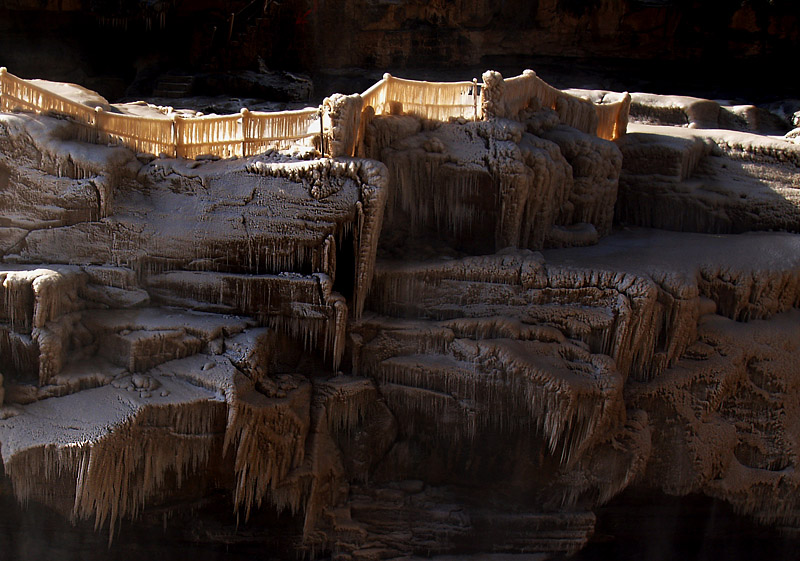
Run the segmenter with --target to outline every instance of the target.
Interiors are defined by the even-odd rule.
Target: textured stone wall
[[[600,0],[587,1],[555,0],[490,2],[486,1],[426,1],[382,2],[374,0],[348,0],[345,4],[307,0],[304,13],[310,12],[299,31],[313,48],[306,51],[304,59],[309,65],[327,67],[360,65],[369,66],[477,64],[486,56],[533,55],[649,59],[653,58],[686,59],[723,56],[735,58],[776,54],[798,43],[798,12],[789,2],[724,2]],[[340,39],[344,30],[350,38],[347,42]]]

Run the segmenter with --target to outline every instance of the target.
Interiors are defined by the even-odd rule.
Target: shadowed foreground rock
[[[276,554],[366,560],[418,555],[527,554],[536,559],[581,550],[594,530],[597,509],[627,489],[712,497],[765,525],[800,529],[799,427],[800,265],[796,144],[751,133],[637,124],[619,141],[609,142],[564,125],[554,111],[532,108],[514,120],[432,122],[404,114],[374,115],[366,122],[356,158],[319,159],[311,148],[223,161],[156,159],[144,164],[126,149],[77,143],[69,121],[23,114],[0,115],[0,438],[4,474],[2,496],[84,526],[91,521],[122,553],[132,528],[166,527],[192,544],[267,547]]]

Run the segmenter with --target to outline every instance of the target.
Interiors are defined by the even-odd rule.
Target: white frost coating
[[[800,187],[800,153],[797,146],[782,140],[744,132],[631,124],[629,135],[619,144],[623,155],[623,169],[620,177],[617,218],[629,224],[683,231],[715,233],[736,233],[754,230],[782,230],[795,231],[799,229]]]
[[[592,248],[546,251],[547,264],[543,266],[540,257],[502,256],[463,259],[436,264],[381,263],[377,271],[371,308],[382,313],[442,320],[455,317],[514,317],[526,323],[554,325],[571,337],[585,341],[593,351],[614,357],[619,371],[641,380],[653,378],[683,355],[696,338],[698,320],[706,311],[705,301],[710,299],[714,310],[739,319],[764,318],[800,305],[800,269],[794,257],[796,240],[790,235],[733,236],[726,238],[699,236],[691,238],[692,252],[677,243],[679,234],[649,234],[644,231],[618,235]],[[745,256],[759,255],[757,260]]]
[[[553,88],[538,78],[533,71],[527,70],[523,75],[510,79],[507,93],[498,93],[503,80],[499,73],[488,70],[480,87],[476,79],[471,82],[427,82],[395,78],[388,74],[360,96],[335,95],[326,99],[322,107],[275,113],[258,113],[243,109],[239,115],[215,116],[184,116],[176,113],[134,114],[121,113],[104,102],[94,110],[61,94],[81,90],[80,99],[87,97],[81,88],[68,85],[46,88],[4,72],[0,77],[0,111],[22,110],[67,115],[77,123],[80,139],[91,142],[120,143],[135,151],[174,157],[194,158],[201,155],[212,154],[223,157],[254,155],[271,148],[285,148],[296,143],[310,144],[313,137],[323,137],[319,151],[335,156],[353,156],[362,131],[361,118],[385,114],[406,114],[428,120],[444,122],[454,119],[478,121],[482,118],[516,117],[533,102],[537,108],[546,107],[556,110],[564,123],[603,138],[614,139],[624,135],[630,98],[626,93],[617,103],[599,105]],[[363,107],[372,109],[362,116],[362,97]]]
[[[335,94],[324,99],[322,107],[324,112],[323,121],[325,142],[324,153],[332,157],[354,157],[356,147],[363,103],[361,96],[357,94],[347,96],[340,94]]]
[[[77,199],[74,186],[68,191],[63,184],[70,179],[78,179],[81,190],[94,200],[90,207],[82,212],[86,214],[86,219],[96,220],[113,214],[114,191],[127,178],[134,174],[138,166],[132,154],[126,149],[105,147],[86,143],[76,134],[77,126],[72,122],[41,116],[0,114],[0,129],[8,134],[0,136],[4,155],[13,161],[15,166],[27,163],[33,170],[20,165],[20,174],[11,182],[22,184],[39,195],[12,189],[6,196],[14,196],[14,205],[21,212],[31,213],[27,207],[35,202],[42,206],[47,203],[65,207],[66,214],[58,223],[44,207],[39,211],[49,227],[58,226],[75,221]],[[32,224],[21,223],[23,227],[30,228]]]
[[[371,150],[380,147],[388,139],[401,138],[381,150],[381,159],[388,165],[391,182],[391,195],[387,210],[387,228],[391,234],[408,231],[408,235],[426,236],[431,228],[443,236],[451,236],[466,244],[483,243],[469,250],[475,253],[512,246],[540,249],[549,245],[582,245],[610,232],[622,159],[618,148],[612,143],[564,126],[557,126],[536,136],[525,132],[528,124],[502,119],[461,125],[452,123],[419,132],[398,117],[376,117],[368,129],[365,143]],[[595,234],[586,235],[586,228],[594,228]]]
[[[446,122],[452,118],[463,118],[477,121],[482,115],[475,109],[480,107],[477,103],[477,92],[473,82],[431,82],[402,79],[385,74],[383,79],[367,90],[361,95],[365,107],[373,107],[375,115],[390,114],[404,114],[416,116],[420,118]]]
[[[143,168],[149,178],[163,186],[148,193],[154,207],[145,218],[136,210],[140,201],[139,192],[131,190],[117,196],[117,220],[73,225],[58,231],[37,229],[29,234],[22,252],[25,259],[33,261],[64,259],[93,263],[121,263],[142,271],[157,271],[173,268],[206,268],[258,273],[301,270],[309,265],[312,271],[336,272],[323,267],[324,246],[330,235],[337,239],[337,247],[355,228],[363,213],[360,254],[358,292],[366,292],[378,232],[371,229],[382,212],[381,165],[349,161],[320,160],[271,163],[271,159],[262,158],[240,165],[224,162],[204,164],[201,168],[189,169],[180,162]],[[74,240],[66,244],[71,248],[69,256],[62,251],[67,238]],[[183,207],[186,211],[175,216],[175,207]],[[345,271],[347,278],[355,271]]]
[[[532,70],[525,70],[522,75],[504,80],[501,74],[495,71],[488,71],[483,75],[484,87],[481,92],[484,118],[500,118],[523,119],[526,112],[537,111],[543,108],[551,109],[556,111],[562,123],[607,140],[613,140],[621,137],[626,133],[631,97],[627,92],[622,95],[622,99],[611,103],[598,104],[584,98],[575,96],[551,86],[542,80]]]
[[[149,192],[155,207],[145,221],[137,209],[141,194],[129,189],[119,199],[118,220],[111,222],[89,222],[66,226],[64,230],[37,228],[27,235],[23,252],[31,261],[42,261],[45,254],[68,261],[93,262],[80,277],[78,295],[66,289],[61,296],[81,306],[135,307],[149,304],[149,295],[136,286],[137,276],[142,280],[180,265],[192,268],[228,268],[233,260],[245,261],[244,271],[301,269],[309,264],[313,270],[336,275],[336,252],[351,234],[356,257],[354,270],[341,273],[353,279],[353,301],[360,311],[369,288],[385,198],[385,168],[379,163],[345,159],[308,161],[276,154],[241,164],[229,162],[209,163],[193,167],[176,160],[143,167],[156,184],[167,180],[171,188]],[[247,291],[221,301],[206,296],[208,310],[245,311],[304,340],[310,350],[318,349],[337,368],[343,351],[348,310],[343,299],[323,290],[314,282],[313,294],[323,294],[327,301],[312,296],[313,307],[287,305],[296,298],[291,290],[275,294],[287,300],[270,311],[251,305]],[[46,298],[47,284],[40,279],[39,297],[20,284],[19,290],[31,292],[30,297],[7,297],[14,305],[5,316],[28,319],[22,333],[3,330],[0,343],[11,358],[15,371],[28,373],[44,385],[61,370],[70,351],[83,348],[69,339],[69,329],[54,323],[45,327],[47,307],[58,306],[61,300]],[[196,337],[168,329],[157,332],[132,333],[110,339],[102,334],[100,348],[115,349],[134,361],[123,364],[136,371],[149,365],[134,358],[147,348],[155,356],[177,358],[196,351],[201,343]],[[174,208],[188,202],[201,213],[206,209],[219,213],[221,197],[226,224],[218,220],[196,220],[192,212],[181,213],[201,232],[185,229],[175,220]],[[157,294],[160,301],[193,307],[200,303],[189,287],[170,294],[168,289]],[[227,227],[231,223],[240,231],[248,249],[243,258],[226,250],[242,251],[243,247]],[[34,302],[42,319],[33,335]],[[130,264],[131,268],[102,265],[102,263]],[[285,213],[273,212],[281,204],[289,206]],[[13,147],[28,150],[30,141]],[[13,122],[32,118],[9,117]],[[249,171],[271,178],[265,181]],[[63,313],[56,308],[50,315]]]
[[[341,432],[350,432],[365,419],[367,408],[372,405],[378,396],[375,386],[369,379],[344,376],[336,376],[321,384],[318,389],[318,396],[324,397],[325,411],[329,429],[335,434]]]
[[[551,453],[558,454],[561,462],[569,464],[577,458],[590,440],[617,423],[622,412],[622,380],[607,357],[592,355],[563,341],[551,343],[552,334],[542,329],[521,329],[501,318],[484,318],[473,322],[472,326],[457,323],[395,322],[380,319],[365,324],[365,331],[381,325],[382,336],[361,349],[360,370],[377,379],[390,407],[414,427],[414,418],[434,417],[451,418],[453,423],[440,428],[442,438],[452,438],[452,432],[469,437],[479,430],[530,429],[542,434]],[[468,339],[473,328],[479,333],[484,327],[489,328],[477,342]],[[454,410],[455,419],[443,413],[448,409]]]
[[[154,397],[147,400],[109,386],[54,400],[46,400],[24,407],[32,414],[16,416],[0,422],[4,469],[13,482],[16,496],[23,502],[39,490],[42,484],[67,474],[75,480],[74,514],[82,518],[94,517],[98,527],[109,523],[111,538],[117,520],[122,517],[134,517],[148,500],[164,492],[165,475],[173,473],[179,486],[184,475],[193,472],[206,462],[213,444],[214,425],[219,422],[218,405],[209,400],[210,392],[182,383],[162,378],[162,386],[169,390],[169,397]],[[151,430],[155,426],[175,426],[175,432],[168,434]],[[56,422],[66,414],[72,419],[68,427]],[[130,447],[130,442],[137,442],[143,449]]]

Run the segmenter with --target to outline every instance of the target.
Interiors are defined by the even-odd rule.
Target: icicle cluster
[[[364,106],[372,106],[376,115],[389,114],[405,114],[436,121],[447,121],[453,118],[461,118],[471,120],[477,120],[481,118],[479,111],[477,86],[472,82],[431,82],[402,79],[385,74],[383,79],[363,93]]]
[[[213,154],[225,158],[233,156],[241,156],[243,152],[242,115],[212,116],[205,116],[190,118],[184,118],[176,115],[174,119],[176,147],[176,153],[177,157],[194,159],[202,155]]]
[[[335,371],[344,352],[345,332],[348,313],[343,297],[332,291],[332,284],[326,275],[319,273],[308,276],[298,275],[252,275],[206,272],[172,271],[156,275],[148,279],[148,287],[161,302],[178,306],[192,301],[194,309],[242,314],[258,318],[261,322],[286,333],[299,342],[308,350],[321,350],[323,356],[329,359]]]
[[[333,96],[325,100],[322,107],[271,113],[243,111],[238,115],[182,118],[176,115],[154,118],[113,113],[100,108],[92,109],[17,78],[3,69],[0,73],[0,111],[20,110],[65,115],[74,119],[82,130],[80,136],[89,142],[118,143],[139,152],[190,158],[211,154],[223,157],[255,155],[270,149],[282,149],[299,142],[312,143],[314,138],[320,139],[319,149],[335,157],[353,155],[364,136],[363,129],[371,115],[398,114],[412,115],[425,120],[444,122],[454,119],[477,121],[486,118],[519,118],[521,113],[534,105],[556,110],[564,123],[603,138],[614,139],[624,134],[630,105],[630,95],[613,104],[599,105],[565,93],[548,85],[528,69],[519,77],[504,80],[498,72],[486,71],[481,86],[476,82],[431,82],[400,79],[388,74],[360,96]],[[363,116],[361,107],[372,109]],[[322,113],[329,129],[322,122]]]
[[[357,318],[362,313],[365,299],[370,289],[388,189],[387,170],[383,163],[342,158],[334,160],[318,160],[278,165],[257,161],[247,166],[248,171],[266,176],[283,177],[308,185],[310,194],[314,199],[322,200],[336,192],[346,179],[354,181],[360,186],[361,195],[355,206],[353,220],[343,223],[337,232],[338,240],[329,241],[326,235],[314,260],[316,270],[335,277],[335,252],[330,251],[342,245],[341,236],[349,234],[352,227],[356,257],[353,299],[355,303],[353,313]]]
[[[20,79],[3,70],[0,74],[0,111],[8,112],[18,110],[64,115],[73,118],[81,129],[80,136],[84,141],[124,145],[135,151],[171,157],[195,158],[200,155],[213,154],[224,157],[258,154],[270,148],[285,148],[299,141],[320,136],[318,110],[314,108],[271,113],[242,111],[240,115],[182,118],[175,115],[155,118],[114,113],[99,108],[93,109]]]
[[[135,518],[148,502],[163,494],[166,485],[182,486],[183,478],[207,465],[212,451],[219,444],[214,433],[222,420],[223,409],[220,403],[204,399],[192,403],[147,405],[97,440],[58,446],[37,446],[20,452],[4,462],[6,474],[11,478],[16,496],[24,503],[38,492],[43,482],[54,481],[66,476],[75,481],[73,515],[85,519],[94,518],[96,528],[109,526],[109,543],[113,537],[117,522],[123,518]],[[168,435],[152,427],[169,426],[175,431]]]
[[[344,349],[348,313],[344,297],[334,293],[326,296],[327,306],[322,308],[298,304],[291,306],[292,315],[277,315],[268,317],[266,323],[277,330],[285,332],[294,340],[301,341],[306,349],[313,350],[321,347],[323,356],[330,359],[334,370],[338,369]]]
[[[64,97],[34,85],[7,72],[6,68],[0,68],[0,111],[9,112],[21,110],[42,113],[51,113],[73,117],[79,122],[88,125],[94,122],[94,110],[88,106],[75,102]]]
[[[378,396],[376,388],[370,380],[363,378],[354,378],[343,376],[338,376],[328,380],[317,387],[315,397],[324,401],[325,410],[329,429],[334,435],[341,432],[349,433],[365,419],[367,409],[374,403]]]
[[[593,353],[600,353],[613,357],[620,373],[642,380],[651,379],[676,360],[695,339],[699,307],[697,286],[664,283],[660,285],[653,279],[643,276],[602,271],[545,266],[534,256],[510,255],[466,259],[425,266],[402,265],[382,267],[376,271],[374,295],[370,305],[378,312],[403,317],[423,317],[438,320],[459,317],[481,317],[500,316],[515,317],[527,324],[555,326],[569,337],[585,341]],[[669,346],[663,348],[661,341],[669,341]],[[468,297],[459,296],[467,290]]]
[[[608,104],[596,104],[591,101],[571,95],[551,86],[542,80],[531,70],[525,70],[522,75],[505,79],[497,71],[488,71],[483,75],[484,85],[482,92],[483,111],[485,118],[498,118],[521,119],[525,113],[546,108],[556,111],[562,123],[587,133],[609,140],[613,140],[625,134],[631,102],[630,95],[625,93],[622,100]]]
[[[98,139],[99,143],[116,144],[126,146],[137,152],[144,152],[158,155],[163,154],[169,157],[175,157],[176,151],[174,136],[174,122],[166,116],[162,118],[154,118],[112,113],[98,108],[93,123],[98,132]]]
[[[464,125],[444,124],[433,130],[416,133],[397,117],[376,118],[369,132],[367,146],[379,146],[384,140],[373,138],[383,130],[397,128],[387,138],[401,137],[410,131],[411,136],[382,149],[382,160],[388,165],[392,186],[390,203],[387,208],[388,228],[423,236],[429,227],[468,246],[478,241],[484,243],[477,251],[511,246],[538,249],[549,246],[584,245],[610,233],[622,160],[619,149],[612,143],[562,125],[535,135],[526,134],[526,124],[503,119]],[[484,240],[487,234],[493,237],[489,244]]]
[[[187,117],[176,116],[159,118],[146,118],[138,116],[111,114],[107,112],[98,111],[95,123],[101,141],[117,141],[137,151],[188,158],[209,155],[224,157],[238,157],[258,154],[270,149],[283,149],[304,140],[320,136],[318,110],[310,108],[302,110],[268,113],[243,110],[238,115]]]
[[[53,268],[18,268],[0,270],[2,301],[0,305],[0,321],[7,322],[8,327],[0,326],[0,352],[8,361],[9,370],[25,377],[36,379],[39,385],[44,385],[61,370],[68,350],[71,330],[78,317],[72,313],[83,308],[83,304],[78,294],[87,280],[76,267],[58,266]]]
[[[315,107],[301,110],[271,113],[242,111],[243,157],[261,153],[270,148],[286,148],[300,140],[308,140],[320,135],[319,111]]]
[[[526,427],[542,434],[551,453],[559,455],[561,462],[568,464],[580,455],[591,439],[617,424],[624,409],[622,405],[622,378],[614,371],[612,362],[602,355],[592,355],[576,347],[536,342],[537,335],[552,336],[545,330],[526,330],[527,341],[513,342],[507,338],[497,339],[495,328],[503,328],[503,321],[496,318],[484,326],[484,320],[475,320],[470,329],[476,329],[488,337],[476,342],[463,338],[469,335],[460,330],[442,339],[435,326],[427,326],[423,323],[387,324],[380,339],[363,348],[361,360],[362,370],[380,382],[380,389],[392,409],[413,426],[415,418],[453,419],[453,425],[443,426],[441,436],[451,439],[453,429],[466,438],[472,438],[477,430],[494,430],[502,432]],[[554,351],[561,354],[557,364],[545,357]],[[402,354],[414,352],[413,345],[422,345],[424,354]],[[388,344],[393,356],[380,360]],[[508,325],[504,334],[510,336],[514,326]],[[434,338],[428,343],[422,342],[430,337]]]
[[[174,484],[180,489],[184,478],[207,465],[215,444],[213,435],[219,423],[219,413],[211,411],[220,407],[211,403],[205,404],[201,402],[189,407],[147,406],[135,419],[123,426],[115,428],[115,435],[85,447],[78,463],[74,512],[78,517],[86,519],[94,516],[96,528],[109,527],[109,542],[113,537],[117,521],[124,518],[135,518],[148,502],[163,493],[164,485],[174,476]],[[174,435],[168,439],[150,429],[151,426],[174,426]]]
[[[306,435],[309,428],[306,405],[310,388],[307,383],[293,392],[291,398],[277,404],[250,389],[250,384],[239,384],[231,402],[225,438],[224,451],[233,450],[236,485],[234,492],[234,502],[237,509],[244,508],[245,519],[249,518],[251,509],[260,507],[263,500],[269,498],[279,510],[288,509],[294,514],[300,511],[305,493],[302,488],[294,488],[291,494],[277,490],[290,471],[304,460]]]
[[[371,290],[379,239],[382,228],[385,208],[388,195],[388,172],[386,166],[379,162],[366,161],[362,163],[359,173],[362,184],[362,204],[357,209],[357,218],[356,231],[359,242],[357,256],[355,285],[353,298],[355,302],[354,316],[357,318],[361,316],[367,296]]]
[[[297,484],[287,476],[304,462],[309,425],[310,384],[301,376],[279,376],[275,384],[279,391],[266,395],[255,386],[268,381],[248,378],[243,372],[251,372],[249,361],[262,362],[264,338],[244,332],[235,337],[232,331],[227,351],[220,345],[217,356],[198,354],[188,358],[164,363],[145,375],[121,376],[101,390],[106,400],[123,402],[123,407],[110,407],[106,416],[85,415],[64,436],[55,436],[56,446],[38,437],[25,437],[25,428],[10,441],[4,442],[4,467],[20,501],[26,501],[46,486],[69,479],[75,482],[73,516],[94,519],[97,527],[108,527],[112,539],[119,519],[136,517],[143,508],[172,489],[180,489],[189,474],[220,469],[230,459],[235,479],[234,506],[248,516],[266,500],[279,509],[301,510],[309,494],[307,477]],[[194,313],[195,328],[206,332],[207,340],[236,327],[214,327],[212,316]],[[160,311],[127,316],[134,322],[172,321]],[[161,388],[160,397],[139,396],[140,401],[123,391],[131,385],[143,388],[146,395]],[[86,394],[65,397],[64,408],[86,403]],[[96,321],[115,322],[114,314],[101,315]],[[38,428],[38,415],[25,420]],[[246,368],[242,372],[233,363]],[[65,429],[55,427],[56,434]]]
[[[324,118],[323,116],[325,142],[324,153],[332,157],[350,157],[355,155],[356,145],[358,138],[363,101],[360,95],[356,94],[347,96],[340,94],[335,94],[324,99],[323,104]]]

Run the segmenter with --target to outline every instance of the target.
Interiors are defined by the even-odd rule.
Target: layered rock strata
[[[567,125],[565,113],[528,104],[514,119],[436,122],[405,114],[371,115],[361,133],[334,148],[369,158],[318,158],[311,149],[220,161],[139,158],[125,149],[77,143],[68,121],[20,114],[0,116],[0,437],[4,475],[19,501],[42,503],[67,517],[92,520],[114,538],[124,520],[150,521],[154,512],[178,522],[211,495],[224,496],[232,520],[260,520],[263,513],[284,513],[263,534],[281,534],[286,553],[359,560],[476,552],[570,554],[587,545],[599,507],[629,487],[715,497],[762,523],[797,529],[797,364],[800,335],[800,254],[795,177],[796,147],[786,140],[739,132],[635,124],[624,138],[612,143]],[[336,119],[355,119],[347,97],[328,100]]]

